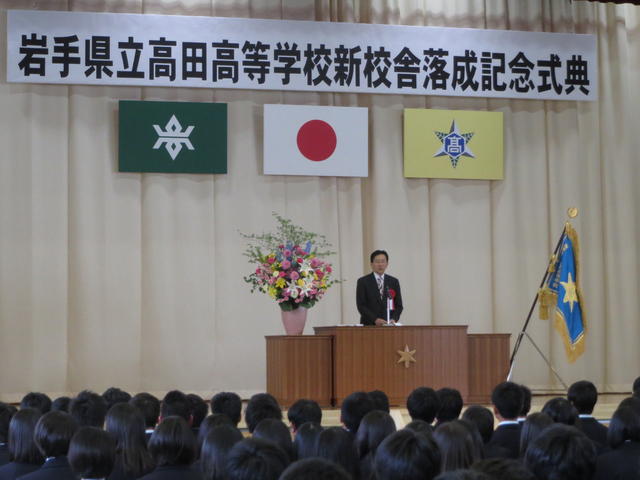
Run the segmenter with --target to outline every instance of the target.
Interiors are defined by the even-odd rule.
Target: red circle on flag
[[[337,143],[337,138],[334,130],[331,125],[324,121],[315,119],[304,123],[300,128],[297,135],[297,144],[300,151],[307,159],[314,161],[321,161],[325,160],[331,156],[335,150]]]

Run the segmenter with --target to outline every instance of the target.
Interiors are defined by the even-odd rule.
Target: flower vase
[[[305,326],[307,315],[307,309],[303,307],[298,307],[298,308],[288,311],[281,310],[281,315],[283,324],[287,335],[302,335]]]

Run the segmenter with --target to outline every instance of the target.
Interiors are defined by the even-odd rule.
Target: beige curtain
[[[265,389],[265,335],[282,334],[277,306],[265,296],[251,295],[241,277],[252,270],[242,255],[244,245],[237,231],[258,232],[273,228],[272,210],[330,238],[339,253],[334,259],[337,273],[346,280],[310,311],[308,327],[357,322],[355,280],[368,270],[368,252],[383,247],[391,253],[389,272],[401,279],[406,306],[403,321],[407,324],[468,324],[470,332],[508,332],[515,336],[521,327],[566,217],[566,207],[576,205],[581,211],[574,224],[581,238],[582,277],[589,325],[586,353],[574,364],[567,364],[560,339],[549,323],[534,318],[528,330],[568,383],[586,377],[607,391],[625,391],[640,372],[640,307],[638,296],[640,221],[640,183],[638,119],[640,112],[640,7],[558,0],[402,0],[346,1],[299,0],[0,1],[0,244],[0,400],[15,400],[31,389],[56,395],[89,388],[100,392],[114,384],[130,391],[164,392],[174,388],[205,394],[230,389],[245,396]],[[6,83],[6,12],[7,8],[105,11],[292,19],[588,33],[597,34],[599,58],[599,101],[591,103],[404,96],[186,89],[16,85]],[[117,101],[121,99],[227,102],[229,106],[229,174],[224,176],[117,173]],[[362,179],[262,176],[262,105],[267,103],[367,106],[370,113],[370,177]],[[402,110],[413,107],[502,111],[505,119],[505,181],[405,180],[402,173]],[[560,386],[536,352],[525,341],[513,379],[543,390]]]

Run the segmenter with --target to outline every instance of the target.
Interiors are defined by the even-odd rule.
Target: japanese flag
[[[340,176],[353,177],[368,177],[368,112],[367,108],[353,107],[278,105],[264,105],[264,174],[280,175]]]

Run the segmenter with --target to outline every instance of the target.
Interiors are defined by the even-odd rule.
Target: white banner
[[[160,86],[436,95],[543,99],[552,100],[597,100],[597,56],[595,35],[321,22],[77,12],[27,11],[8,11],[7,46],[7,81],[12,82],[101,85]]]

